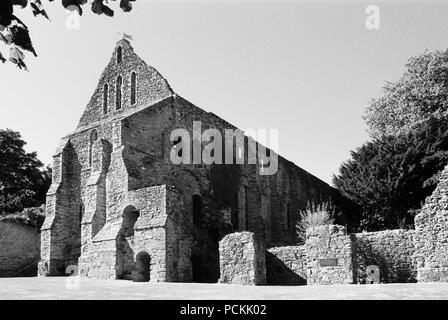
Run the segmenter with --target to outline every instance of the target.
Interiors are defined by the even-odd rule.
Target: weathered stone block
[[[220,262],[220,270],[221,274],[219,282],[224,283],[250,285],[262,285],[266,284],[266,274],[265,247],[263,241],[259,240],[255,234],[251,232],[242,232],[238,233],[233,233],[226,236],[219,242]]]
[[[307,259],[307,284],[311,285],[320,284],[341,284],[354,283],[353,257],[354,245],[354,239],[353,235],[347,235],[344,227],[337,225],[326,225],[308,229],[306,233],[306,238],[305,247]]]

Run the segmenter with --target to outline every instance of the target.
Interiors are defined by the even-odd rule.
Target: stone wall
[[[415,249],[414,244],[415,230],[389,230],[377,232],[369,232],[347,235],[344,228],[340,226],[323,226],[308,230],[305,246],[274,247],[267,250],[267,280],[269,285],[296,285],[309,284],[364,283],[366,266],[376,265],[380,268],[381,281],[385,283],[410,282],[416,282],[416,267],[413,257]]]
[[[220,282],[224,283],[250,285],[262,285],[266,284],[266,272],[265,249],[263,241],[258,239],[254,233],[250,232],[242,232],[238,233],[233,233],[226,236],[219,242],[220,262]]]
[[[267,285],[306,285],[307,262],[305,248],[304,246],[286,246],[284,247],[274,247],[267,250],[266,255],[266,267]]]
[[[422,282],[431,281],[448,281],[448,167],[446,167],[440,177],[439,183],[432,195],[428,197],[421,211],[415,218],[415,257],[417,265],[417,279]]]
[[[354,247],[354,236],[351,234],[347,235],[344,227],[336,225],[326,225],[308,229],[306,233],[306,238],[305,247],[307,259],[307,284],[311,285],[320,284],[337,284],[354,283],[353,257]]]
[[[37,265],[40,255],[40,235],[38,227],[34,226],[29,226],[14,222],[0,221],[0,277],[15,276],[22,276],[26,275],[35,276],[37,275]]]
[[[380,276],[381,282],[389,283],[402,282],[415,282],[416,278],[416,267],[413,261],[413,257],[415,249],[414,244],[414,230],[402,230],[389,230],[377,232],[368,232],[355,234],[355,246],[356,278],[358,283],[363,283],[365,280],[365,275],[366,267],[370,265],[378,265],[380,272]]]

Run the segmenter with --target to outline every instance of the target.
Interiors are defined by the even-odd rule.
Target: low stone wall
[[[354,283],[353,261],[354,243],[354,236],[351,234],[347,235],[344,227],[337,225],[326,225],[308,229],[306,233],[306,238],[305,247],[307,259],[307,284],[311,285],[320,284],[337,284]]]
[[[358,283],[364,283],[366,275],[366,267],[370,265],[378,265],[380,272],[380,276],[381,282],[389,283],[400,282],[416,282],[416,267],[413,261],[413,257],[415,249],[414,244],[414,230],[404,230],[398,229],[396,230],[389,230],[377,232],[373,232],[359,233],[355,234],[355,270],[356,278]]]
[[[263,242],[257,238],[255,234],[251,232],[240,232],[227,235],[219,242],[220,264],[220,276],[219,283],[225,283],[251,285],[262,285],[266,284],[266,274],[265,247]]]
[[[0,277],[17,276],[37,276],[37,263],[40,257],[40,235],[38,227],[26,225],[16,222],[0,221]]]
[[[426,199],[426,202],[421,211],[415,218],[415,258],[418,272],[417,279],[422,282],[443,281],[448,282],[448,167],[446,167],[440,176],[439,183],[431,196]]]
[[[266,267],[267,285],[306,285],[306,277],[307,267],[306,254],[304,246],[286,246],[284,247],[274,247],[267,250],[266,255]]]

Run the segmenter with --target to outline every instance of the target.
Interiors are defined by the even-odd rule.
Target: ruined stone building
[[[260,164],[206,164],[175,165],[170,160],[170,150],[174,147],[169,135],[174,129],[181,128],[192,130],[193,121],[202,121],[202,131],[210,127],[220,130],[236,128],[215,115],[204,110],[175,94],[165,78],[135,54],[129,42],[124,39],[117,43],[110,60],[100,77],[98,85],[74,132],[63,137],[53,157],[53,176],[46,203],[47,215],[41,230],[41,260],[39,264],[39,276],[65,275],[68,266],[77,266],[79,273],[84,276],[100,278],[191,282],[217,282],[220,276],[218,243],[225,235],[237,231],[251,231],[263,239],[267,246],[295,244],[296,240],[295,227],[300,209],[304,209],[309,201],[328,201],[333,191],[331,187],[289,161],[279,157],[277,175],[259,175]]]

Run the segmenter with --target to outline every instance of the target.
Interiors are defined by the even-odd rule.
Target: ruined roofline
[[[146,105],[133,109],[131,109],[126,112],[107,118],[101,120],[85,126],[78,128],[74,131],[64,136],[61,140],[68,139],[74,135],[83,132],[90,130],[102,124],[111,121],[115,121],[122,120],[146,110],[148,108],[150,108],[162,103],[172,100],[171,102],[177,101],[181,103],[187,104],[191,107],[197,109],[206,114],[212,117],[223,125],[225,129],[237,129],[243,131],[245,137],[247,137],[256,141],[256,143],[277,154],[278,158],[278,163],[283,163],[291,166],[296,170],[302,171],[314,179],[321,181],[326,184],[330,187],[334,189],[331,185],[303,168],[292,161],[284,157],[280,154],[260,143],[257,140],[250,137],[242,130],[236,126],[220,117],[213,112],[209,112],[195,105],[186,99],[179,95],[173,92],[173,95],[169,97],[154,102],[150,104]]]
[[[195,105],[191,102],[184,98],[176,94],[176,100],[182,103],[188,104],[190,107],[198,109],[202,111],[212,117],[216,120],[227,129],[236,129],[241,130],[244,134],[244,136],[249,138],[255,140],[257,144],[262,146],[271,152],[274,152],[278,157],[278,163],[282,162],[287,165],[291,166],[296,170],[302,171],[308,175],[312,178],[321,181],[327,185],[331,188],[337,190],[333,186],[325,181],[299,166],[295,162],[288,159],[283,156],[277,152],[267,147],[263,144],[258,142],[257,140],[250,137],[240,128],[227,121],[223,118],[212,112],[209,112]]]

